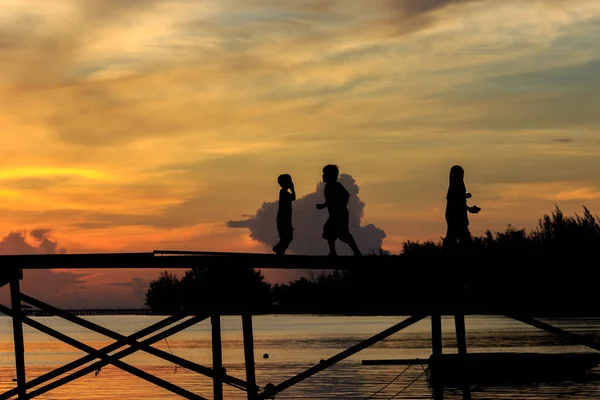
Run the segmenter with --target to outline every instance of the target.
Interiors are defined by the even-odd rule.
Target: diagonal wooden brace
[[[293,385],[298,383],[323,370],[348,357],[375,344],[384,339],[401,330],[410,326],[426,317],[426,315],[416,315],[410,317],[399,323],[361,342],[331,357],[285,381],[266,390],[262,393],[258,395],[258,399],[262,400],[270,398]]]
[[[88,354],[87,355],[30,380],[25,385],[25,389],[29,389],[69,372],[83,365],[95,360],[97,357]],[[129,338],[134,339],[138,339],[153,333],[185,318],[185,315],[174,315],[166,318],[141,330],[130,335]],[[126,345],[125,341],[117,341],[98,350],[105,353],[109,353],[118,349]],[[0,394],[0,400],[10,398],[18,392],[16,388]]]
[[[188,399],[206,400],[206,399],[169,382],[155,376],[119,360],[114,357],[109,355],[68,336],[30,318],[25,316],[21,316],[22,322],[36,329],[68,344],[78,349],[86,352],[98,358],[138,377]],[[12,316],[13,312],[10,308],[0,305],[0,311],[8,315]]]
[[[29,393],[29,397],[32,398],[49,391],[97,370],[109,364],[110,362],[102,360],[87,366],[74,372],[69,375],[54,381],[36,390]],[[203,316],[195,316],[180,323],[176,326],[170,328],[144,340],[143,343],[149,345],[157,342],[171,336],[176,333],[181,331],[207,318]],[[131,347],[120,351],[115,354],[111,355],[111,359],[120,359],[136,352],[136,350],[131,348]]]
[[[123,335],[84,319],[21,293],[21,299],[25,302],[56,315],[76,324],[116,340],[121,340],[136,350],[141,350],[170,362],[177,364],[183,367],[211,378],[216,376],[226,383],[235,387],[247,389],[247,385],[245,381],[226,374],[216,374],[212,369],[193,362],[156,348],[141,343],[133,339],[128,338]]]

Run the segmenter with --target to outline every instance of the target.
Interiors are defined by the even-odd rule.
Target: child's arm
[[[324,203],[320,203],[316,205],[317,210],[321,210],[327,207],[327,196]]]
[[[342,202],[344,205],[345,206],[348,204],[350,196],[349,192],[346,190],[344,186],[340,184],[340,185],[342,189],[340,194]]]
[[[469,207],[467,205],[467,210],[471,213],[476,214],[482,209],[477,206],[475,206]]]
[[[466,206],[468,212],[475,214],[476,214],[482,209],[475,205],[470,207],[468,206]],[[471,193],[466,193],[465,197],[468,199],[472,197]]]
[[[328,193],[327,186],[324,191],[325,202],[324,203],[320,203],[316,205],[317,210],[321,210],[327,207],[328,203]]]
[[[293,201],[297,200],[296,199],[296,195],[294,185],[293,183],[290,183],[291,199]]]

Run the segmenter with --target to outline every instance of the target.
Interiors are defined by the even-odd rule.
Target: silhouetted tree
[[[600,246],[600,220],[585,207],[582,215],[565,216],[557,206],[552,213],[541,218],[536,228],[529,232],[509,226],[504,232],[486,231],[481,237],[474,237],[466,250],[446,252],[441,241],[412,242],[406,241],[396,263],[376,272],[363,269],[345,271],[333,270],[271,287],[259,271],[247,268],[226,269],[210,268],[193,268],[179,281],[172,275],[165,273],[152,283],[147,295],[147,304],[154,309],[180,306],[188,310],[199,310],[219,307],[224,310],[236,310],[248,307],[255,313],[270,312],[272,303],[276,305],[275,311],[293,313],[382,314],[402,314],[418,310],[429,311],[432,306],[449,305],[466,286],[474,312],[487,312],[492,305],[508,310],[550,315],[600,314],[597,304],[597,294],[594,259]],[[372,257],[389,256],[389,252],[381,250]]]
[[[239,268],[223,269],[215,268],[195,267],[185,272],[185,276],[181,279],[183,298],[183,308],[195,312],[217,308],[223,312],[236,312],[248,309],[255,313],[262,313],[271,312],[272,306],[271,285],[265,281],[261,272],[250,268]]]
[[[179,309],[181,305],[181,283],[175,274],[165,271],[160,274],[158,279],[150,283],[149,288],[146,294],[146,299],[145,304],[153,310],[157,312],[171,312]]]
[[[553,254],[568,252],[595,252],[600,244],[600,223],[598,217],[596,217],[584,206],[584,211],[583,215],[576,214],[572,217],[565,217],[562,212],[557,206],[551,215],[545,215],[539,220],[538,227],[531,233],[531,238],[542,251]]]

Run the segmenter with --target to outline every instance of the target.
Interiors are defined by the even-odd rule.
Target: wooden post
[[[218,312],[214,312],[211,316],[212,336],[212,356],[214,376],[213,377],[213,396],[214,400],[223,400],[223,388],[222,371],[223,373],[222,356],[221,327],[220,316]]]
[[[253,335],[252,318],[250,311],[245,311],[242,315],[242,323],[244,346],[247,388],[248,400],[256,400],[258,394],[256,388],[256,380],[255,371]]]
[[[455,326],[458,351],[460,359],[460,366],[463,374],[461,383],[463,396],[463,400],[471,400],[471,394],[469,382],[466,336],[465,321],[464,312],[461,310],[457,310],[455,314]]]
[[[465,322],[465,318],[463,313],[460,311],[455,314],[455,328],[456,332],[457,340],[458,353],[462,355],[466,355],[467,353],[466,335]]]
[[[435,357],[442,355],[442,341],[441,320],[441,316],[438,312],[431,315],[432,333],[432,353]]]
[[[442,339],[441,320],[441,316],[438,310],[435,310],[431,316],[432,340],[432,362],[430,368],[432,368],[434,377],[433,382],[433,396],[435,400],[443,400],[443,388],[441,376],[442,372],[440,364],[440,360],[442,353]]]
[[[15,270],[12,278],[10,282],[11,305],[13,313],[13,319],[12,317],[15,357],[15,362],[17,378],[17,383],[18,399],[26,399],[26,379],[24,353],[24,344],[22,320],[22,315],[20,295],[20,280],[23,277],[22,270]]]

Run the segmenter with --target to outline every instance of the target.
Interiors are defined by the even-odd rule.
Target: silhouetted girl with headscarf
[[[471,235],[468,228],[469,222],[467,212],[477,214],[481,209],[476,206],[469,207],[466,199],[471,198],[471,194],[466,192],[466,188],[464,182],[464,171],[462,167],[458,165],[454,165],[450,171],[448,192],[446,197],[447,201],[445,214],[445,218],[447,223],[447,232],[444,241],[444,247],[452,246],[458,242],[463,244],[471,241]]]

